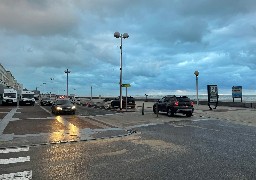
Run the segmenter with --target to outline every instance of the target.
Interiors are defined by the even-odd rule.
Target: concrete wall
[[[223,102],[219,101],[218,104],[218,106],[222,106],[237,107],[252,108],[256,108],[256,102]],[[208,105],[208,101],[201,101],[200,100],[199,105]]]

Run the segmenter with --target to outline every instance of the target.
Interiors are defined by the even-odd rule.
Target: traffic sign
[[[129,84],[122,84],[122,87],[131,87],[131,85]]]

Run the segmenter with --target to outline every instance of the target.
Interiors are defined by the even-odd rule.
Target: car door
[[[164,106],[165,108],[165,101],[166,97],[161,98],[158,102],[158,110],[160,111],[164,111],[165,110]]]

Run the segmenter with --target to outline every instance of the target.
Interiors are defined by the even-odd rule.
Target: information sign
[[[242,103],[242,86],[233,86],[232,89],[232,95],[233,101],[234,103],[234,98],[240,98]]]
[[[208,103],[217,103],[218,101],[218,89],[217,85],[207,85],[208,95]]]
[[[232,89],[232,97],[235,98],[242,98],[242,86],[233,86]]]
[[[122,87],[131,87],[131,85],[129,84],[122,84]]]

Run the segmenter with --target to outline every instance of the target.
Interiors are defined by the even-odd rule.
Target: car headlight
[[[76,109],[76,107],[74,106],[72,106],[72,109]]]
[[[58,110],[62,110],[62,108],[60,107],[55,108]]]

